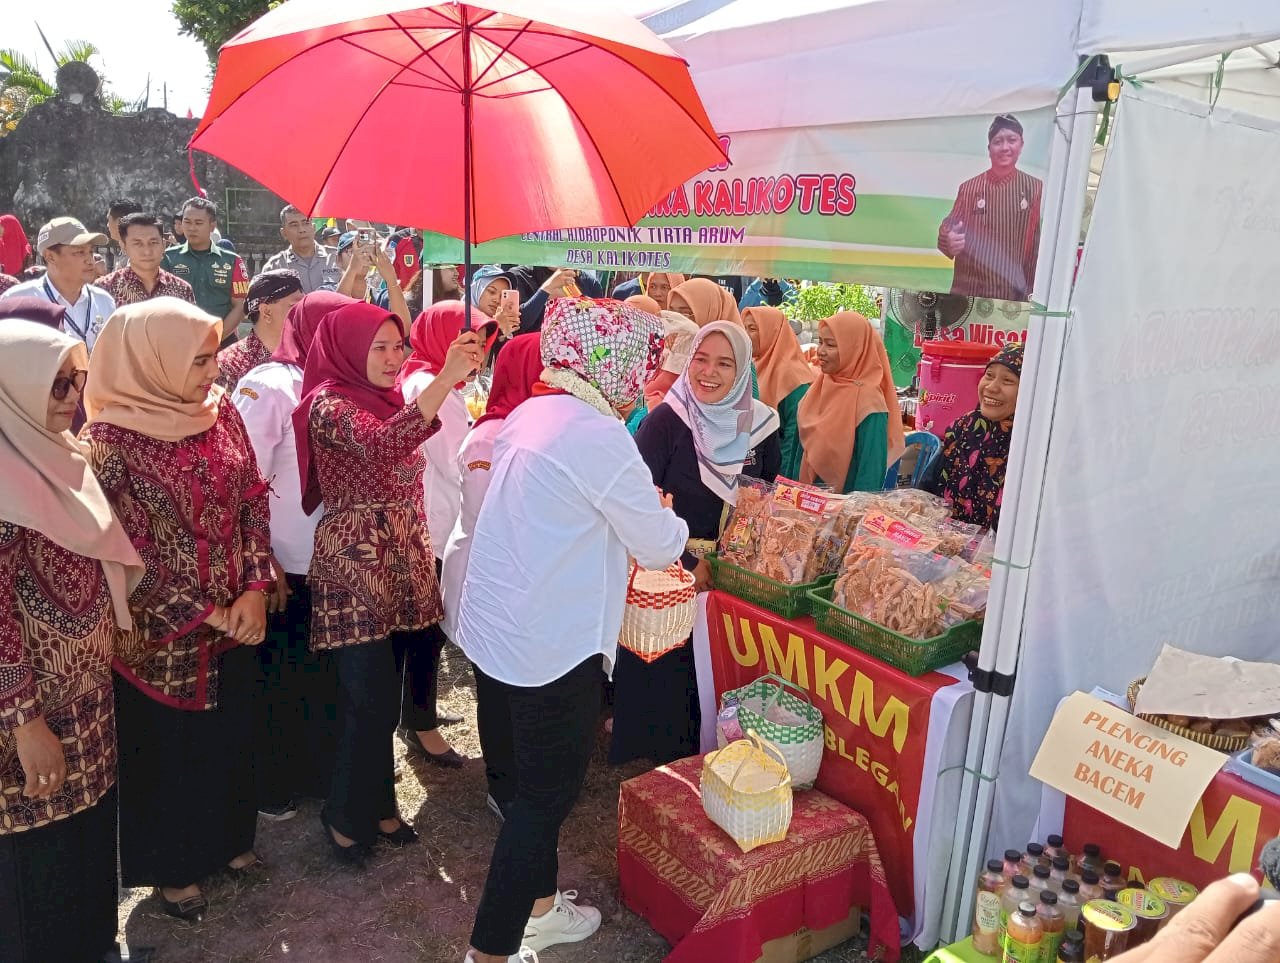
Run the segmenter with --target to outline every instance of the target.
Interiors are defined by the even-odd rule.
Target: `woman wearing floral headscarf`
[[[946,431],[941,452],[937,460],[937,482],[924,485],[942,496],[950,505],[954,519],[994,529],[998,527],[1024,351],[1022,343],[1009,343],[989,363],[979,384],[979,404],[977,409],[958,418]]]
[[[651,413],[636,434],[635,442],[658,487],[672,495],[676,514],[687,522],[692,540],[681,561],[695,576],[699,590],[709,588],[709,565],[702,557],[718,537],[726,508],[736,504],[738,483],[743,476],[773,480],[778,475],[781,458],[777,413],[750,394],[751,342],[744,329],[729,322],[716,322],[700,330],[693,340],[687,365],[664,399]],[[698,753],[700,717],[692,650],[685,644],[649,663],[621,648],[615,675],[613,735],[609,761],[617,765],[641,757],[664,763]]]
[[[514,797],[506,808],[474,926],[468,959],[481,963],[503,963],[526,947],[532,950],[588,938],[600,925],[599,911],[578,907],[557,888],[559,831],[581,789],[594,741],[605,673],[611,669],[623,616],[629,553],[644,568],[660,569],[674,562],[684,550],[689,530],[654,489],[651,475],[617,413],[635,404],[658,359],[662,329],[659,319],[614,300],[553,300],[542,330],[541,355],[546,369],[534,395],[508,416],[495,442],[491,480],[476,525],[458,616],[459,642],[475,664],[478,702],[492,724],[489,747],[503,756],[498,766],[517,775]]]

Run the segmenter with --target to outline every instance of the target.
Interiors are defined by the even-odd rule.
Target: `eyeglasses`
[[[88,370],[74,369],[69,377],[60,376],[54,379],[51,390],[51,394],[54,399],[60,401],[65,400],[71,389],[74,388],[78,394],[82,394],[87,378]]]

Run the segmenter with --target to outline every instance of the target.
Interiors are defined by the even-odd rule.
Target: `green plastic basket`
[[[766,609],[788,619],[810,614],[810,591],[832,583],[835,575],[823,576],[815,582],[794,585],[778,581],[720,559],[716,552],[706,556],[711,568],[714,587]]]
[[[817,628],[831,637],[869,654],[913,676],[920,676],[930,671],[956,662],[966,654],[981,645],[982,621],[968,621],[954,626],[941,636],[925,640],[915,640],[897,633],[836,605],[831,601],[834,585],[826,584],[808,592]]]

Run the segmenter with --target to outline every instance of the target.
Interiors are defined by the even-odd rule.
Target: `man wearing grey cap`
[[[45,260],[48,270],[41,278],[21,283],[10,288],[0,297],[38,297],[66,308],[62,328],[64,332],[84,342],[89,351],[93,349],[98,333],[115,310],[115,302],[107,291],[91,283],[95,279],[94,248],[108,245],[108,239],[105,235],[87,230],[79,220],[69,217],[58,217],[42,226],[38,232],[37,251]]]

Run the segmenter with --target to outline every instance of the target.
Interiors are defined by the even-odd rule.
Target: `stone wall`
[[[32,108],[13,132],[0,139],[0,213],[16,213],[34,242],[38,227],[55,216],[70,215],[105,233],[107,206],[113,198],[136,200],[144,209],[171,218],[196,191],[191,179],[186,145],[198,122],[157,108],[133,114],[111,115],[100,108],[92,95],[77,103],[63,93]],[[219,208],[221,233],[233,239],[252,271],[263,257],[281,248],[278,213],[285,202],[219,159],[197,152],[193,155],[196,178]]]

